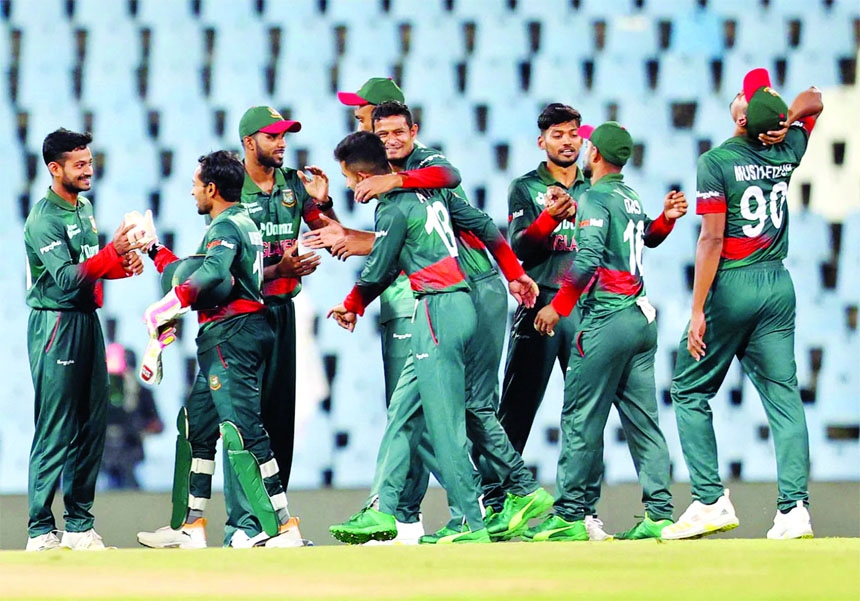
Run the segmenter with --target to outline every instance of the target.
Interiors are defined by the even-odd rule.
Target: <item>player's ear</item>
[[[546,150],[545,140],[543,135],[539,135],[537,139],[538,147],[542,150]]]

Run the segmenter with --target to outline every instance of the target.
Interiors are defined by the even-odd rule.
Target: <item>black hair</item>
[[[545,107],[538,117],[537,124],[541,132],[544,132],[552,126],[574,121],[577,126],[581,125],[581,114],[575,109],[567,105],[559,103],[551,103]]]
[[[338,144],[334,152],[334,159],[345,164],[350,170],[363,172],[378,175],[389,173],[390,168],[383,142],[372,132],[360,131],[348,135]]]
[[[218,150],[198,158],[200,165],[200,180],[205,184],[214,183],[221,197],[227,202],[239,202],[241,198],[241,193],[244,182],[245,174],[244,165],[235,153],[224,150]]]
[[[374,125],[376,121],[385,118],[395,116],[403,116],[409,128],[413,127],[414,121],[411,111],[408,106],[398,101],[387,101],[375,106],[371,115],[371,120]]]
[[[52,162],[59,162],[65,153],[80,149],[86,148],[92,141],[92,136],[89,132],[83,133],[74,132],[63,128],[59,128],[45,137],[42,147],[42,151],[43,159],[46,165]]]

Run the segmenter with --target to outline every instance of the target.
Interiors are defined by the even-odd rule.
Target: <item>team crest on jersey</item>
[[[209,386],[211,390],[215,391],[221,389],[221,383],[217,375],[211,375],[209,378]]]
[[[89,219],[89,220],[91,224],[91,228],[94,233],[98,233],[97,227],[93,216],[91,215],[90,214]]]
[[[294,193],[292,189],[287,188],[287,189],[282,190],[282,203],[284,207],[290,208],[294,207],[297,203]]]

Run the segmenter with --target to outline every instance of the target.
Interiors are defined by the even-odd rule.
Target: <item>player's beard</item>
[[[547,156],[550,162],[559,167],[564,168],[568,168],[574,165],[577,161],[579,157],[579,153],[577,153],[573,158],[569,160],[565,160],[555,155],[549,154]]]
[[[70,195],[77,195],[83,192],[90,190],[91,186],[82,187],[83,183],[79,183],[82,178],[78,178],[78,179],[74,181],[64,177],[61,183],[63,189],[67,191]],[[91,184],[91,177],[89,181]]]
[[[269,168],[280,168],[283,164],[283,157],[277,158],[272,154],[263,154],[258,147],[256,154],[257,162],[264,167]]]

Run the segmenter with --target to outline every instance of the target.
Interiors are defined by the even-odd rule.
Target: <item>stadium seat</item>
[[[209,97],[216,102],[225,102],[231,105],[233,101],[250,106],[269,95],[266,86],[265,71],[269,56],[265,28],[261,23],[254,21],[240,21],[216,28],[212,58],[211,85]]]
[[[541,21],[540,38],[540,43],[537,55],[543,59],[559,65],[569,62],[578,64],[582,60],[593,55],[592,26],[591,21],[585,16],[578,13],[570,13],[565,15],[551,18],[544,15]]]
[[[409,56],[414,60],[431,59],[454,62],[465,58],[465,35],[462,23],[450,16],[443,16],[435,19],[416,19],[411,24]]]
[[[671,20],[672,29],[669,50],[674,53],[684,56],[698,56],[708,59],[714,59],[723,52],[723,40],[722,21],[712,12],[701,10],[690,11],[667,15]]]
[[[204,66],[204,42],[202,34],[196,27],[188,27],[181,24],[166,23],[152,29],[148,70],[146,104],[165,107],[180,102],[203,103],[203,87],[202,70]]]
[[[648,15],[638,14],[634,16],[616,16],[606,21],[606,38],[602,54],[623,61],[636,62],[637,59],[652,58],[658,54],[658,46],[657,23]]]
[[[513,19],[503,14],[495,17],[484,17],[476,27],[474,50],[471,56],[472,61],[476,60],[485,61],[505,60],[512,61],[523,61],[529,54],[529,43],[527,37],[527,25],[517,19]]]

